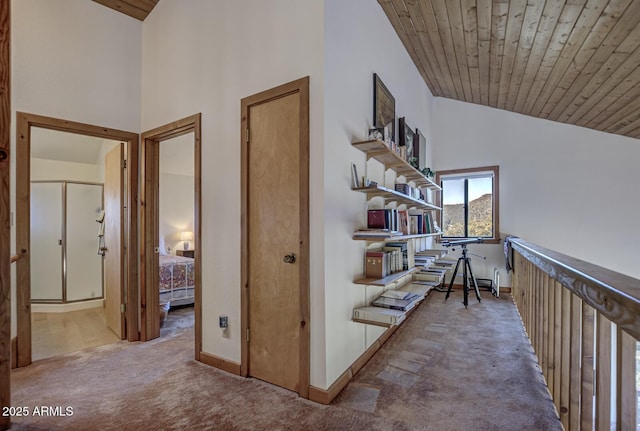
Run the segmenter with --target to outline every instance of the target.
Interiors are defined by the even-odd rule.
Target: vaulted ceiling
[[[98,3],[142,21],[145,19],[158,2],[160,0],[92,0]]]
[[[378,0],[433,95],[494,107],[533,116],[640,139],[640,0]],[[92,0],[143,21],[159,0]]]
[[[636,138],[640,138],[640,0],[378,0],[421,74],[433,95],[494,107],[533,116]]]

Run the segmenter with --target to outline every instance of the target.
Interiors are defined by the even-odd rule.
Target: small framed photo
[[[385,129],[382,127],[375,127],[377,128],[373,128],[369,129],[369,133],[368,138],[371,139],[376,139],[381,141],[385,141]]]

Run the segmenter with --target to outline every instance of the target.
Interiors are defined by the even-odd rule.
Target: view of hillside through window
[[[442,179],[443,215],[443,232],[445,237],[493,237],[493,203],[492,199],[493,181],[492,176],[479,176],[477,177]],[[468,203],[468,213],[465,227],[465,195]]]

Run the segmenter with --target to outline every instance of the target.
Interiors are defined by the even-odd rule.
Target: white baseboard
[[[81,310],[95,308],[104,307],[104,299],[98,299],[94,300],[82,301],[64,304],[31,304],[31,311],[35,313],[39,312],[48,313],[61,313]]]

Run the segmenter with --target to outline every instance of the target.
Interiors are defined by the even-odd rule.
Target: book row
[[[369,209],[367,216],[367,229],[375,229],[388,230],[391,232],[397,232],[402,235],[429,234],[439,232],[439,228],[435,219],[431,214],[429,210],[417,209],[402,210],[386,208],[384,209]]]

